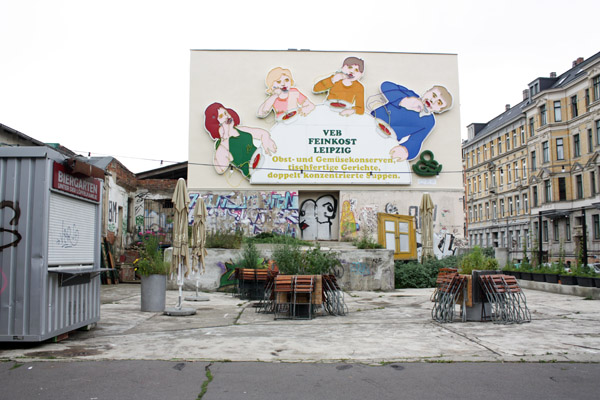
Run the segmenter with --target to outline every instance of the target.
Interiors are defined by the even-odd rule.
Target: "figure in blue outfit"
[[[387,135],[395,134],[399,144],[390,151],[392,158],[402,161],[415,159],[420,152],[422,144],[435,125],[434,113],[441,113],[452,107],[452,97],[445,87],[439,86],[434,86],[419,97],[416,93],[402,86],[386,81],[381,84],[381,92],[389,102],[375,109],[371,113],[376,119],[376,126]]]

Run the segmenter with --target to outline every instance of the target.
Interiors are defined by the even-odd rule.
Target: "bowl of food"
[[[379,135],[385,138],[394,138],[397,136],[396,135],[393,129],[389,124],[384,121],[380,119],[375,119],[376,130]]]
[[[331,99],[326,101],[326,103],[332,111],[340,112],[348,109],[352,108],[353,105],[347,101],[335,99]]]
[[[285,123],[288,124],[298,119],[299,115],[299,111],[296,107],[295,109],[291,109],[282,114],[281,114],[276,118],[277,122]]]

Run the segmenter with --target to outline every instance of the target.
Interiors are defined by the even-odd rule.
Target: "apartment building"
[[[579,58],[573,62],[571,69],[559,75],[551,73],[549,77],[539,77],[532,81],[523,93],[523,101],[512,107],[508,105],[503,113],[485,124],[475,123],[468,126],[468,139],[463,142],[463,162],[466,185],[467,236],[471,245],[506,247],[513,261],[523,259],[523,245],[544,259],[557,259],[563,251],[567,260],[574,261],[578,255],[587,254],[588,262],[593,262],[600,254],[600,199],[598,193],[599,186],[600,122],[600,52],[586,60]]]

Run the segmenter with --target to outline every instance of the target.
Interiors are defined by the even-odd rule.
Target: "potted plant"
[[[596,273],[587,265],[579,265],[574,269],[574,274],[577,278],[577,283],[579,286],[590,287],[594,287],[595,283],[594,278],[596,277]]]
[[[141,311],[156,312],[161,312],[165,310],[166,292],[166,278],[169,268],[169,263],[164,261],[164,257],[159,240],[156,236],[148,234],[143,237],[142,248],[139,259],[135,261],[136,271],[141,277]]]
[[[507,275],[511,275],[517,277],[515,278],[520,279],[520,272],[518,269],[517,265],[511,260],[509,260],[502,270],[503,273]]]

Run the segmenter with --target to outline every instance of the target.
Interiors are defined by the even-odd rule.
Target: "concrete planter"
[[[539,273],[535,272],[537,273],[531,273],[532,277],[532,280],[538,282],[545,282],[545,274],[543,273]]]
[[[562,285],[577,285],[577,280],[575,276],[569,275],[559,275],[559,278]]]
[[[549,283],[558,283],[559,278],[558,274],[555,274],[545,273],[545,281]]]
[[[577,279],[577,283],[579,286],[588,287],[594,287],[594,278],[590,277],[582,277],[578,276]]]
[[[526,280],[533,280],[532,273],[530,272],[523,272],[522,270],[521,275],[521,279]]]
[[[165,310],[166,296],[166,281],[167,283],[166,275],[150,275],[148,276],[142,276],[141,281],[141,311],[150,312],[162,312]]]

